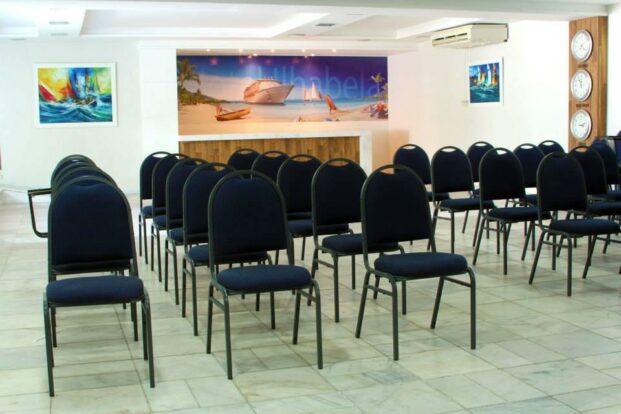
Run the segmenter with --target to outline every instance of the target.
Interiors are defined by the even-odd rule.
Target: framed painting
[[[34,66],[35,84],[35,122],[37,127],[82,127],[117,126],[115,63],[100,64],[38,64]]]
[[[489,59],[485,61],[475,62],[469,64],[468,69],[469,95],[469,104],[478,106],[481,105],[502,105],[503,101],[503,84],[504,80],[503,65],[503,61],[501,57],[498,59]]]

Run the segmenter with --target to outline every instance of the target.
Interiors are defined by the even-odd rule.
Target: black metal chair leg
[[[294,318],[293,333],[292,342],[294,345],[298,343],[299,319],[301,298],[301,296],[300,289],[295,291],[295,297]]]
[[[430,326],[431,329],[435,329],[436,324],[442,295],[444,283],[444,278],[440,277],[439,280],[434,306],[431,323]]]
[[[379,293],[377,289],[379,288],[380,278],[381,277],[376,276],[375,281],[375,289],[373,293],[373,299],[376,300],[378,296],[378,292]]]
[[[151,267],[150,265],[151,271],[154,271],[154,265],[155,259],[154,261],[155,253],[154,254],[155,250],[154,244],[155,236],[153,227],[153,223],[151,226],[151,235],[150,239],[151,243]],[[161,283],[161,278],[159,280]]]
[[[339,323],[339,281],[338,260],[338,256],[333,256],[333,261],[334,267],[333,272],[334,294],[334,306],[335,322]]]
[[[474,273],[471,268],[468,268],[468,272],[470,279],[470,295],[471,327],[471,349],[476,349],[476,278]]]
[[[181,314],[185,319],[186,313],[187,288],[187,260],[185,256],[182,260],[182,276],[181,299]]]
[[[206,340],[206,353],[209,354],[211,353],[212,327],[213,321],[213,307],[214,287],[210,282],[208,290],[207,317],[207,321]]]
[[[398,315],[398,295],[397,286],[396,282],[392,279],[390,279],[391,288],[392,294],[391,293],[392,303],[392,318],[393,340],[393,360],[399,360],[399,348]]]
[[[462,234],[465,233],[466,226],[468,221],[469,213],[469,211],[466,211],[465,214],[464,222],[462,228]]]
[[[45,338],[46,358],[47,364],[48,384],[48,388],[50,397],[53,397],[55,394],[53,374],[53,349],[51,337],[50,310],[48,306],[47,300],[44,296],[43,303],[43,314],[44,320]]]
[[[488,221],[484,218],[483,218],[480,223],[480,228],[477,234],[477,240],[475,248],[475,251],[473,259],[473,265],[476,265],[480,248],[480,246],[486,221]]]
[[[194,336],[198,336],[198,317],[197,312],[198,314],[197,293],[197,283],[195,266],[191,264],[192,289],[192,303],[193,309],[192,307],[193,317],[193,326]],[[210,289],[214,289],[211,287],[210,285]]]
[[[454,212],[452,211],[450,212],[451,232],[451,253],[453,253],[454,255],[455,247],[454,249],[455,243],[455,221]]]
[[[525,259],[526,252],[531,238],[531,232],[533,231],[534,223],[535,222],[531,222],[527,225],[527,221],[523,223],[528,226],[527,227],[527,229],[524,243],[521,257],[521,261],[524,261]]]
[[[145,294],[145,297],[143,302],[143,306],[145,310],[146,328],[146,333],[147,337],[143,339],[147,341],[148,355],[149,373],[150,383],[150,388],[154,388],[155,386],[154,358],[152,332],[151,312],[150,307],[150,301],[148,295]]]
[[[353,255],[351,256],[352,268],[351,274],[352,282],[352,289],[355,290],[356,288],[356,280],[355,261],[355,255]]]
[[[402,314],[405,315],[407,314],[407,297],[406,282],[404,279],[402,282],[402,290],[401,288],[402,294]]]
[[[473,238],[473,242],[472,244],[474,248],[477,238],[477,237],[479,230],[479,225],[481,221],[482,216],[482,212],[479,210],[477,215],[477,219],[475,228],[475,232]]]
[[[317,355],[317,359],[318,369],[323,369],[323,356],[322,333],[321,306],[321,298],[319,286],[315,280],[311,280],[314,286],[315,298],[315,307],[316,329]]]
[[[568,243],[567,258],[568,262],[567,279],[567,296],[572,296],[572,256],[573,246],[571,238],[568,238]]]
[[[138,225],[139,245],[139,256],[142,256],[142,224],[142,215],[140,212],[138,215]]]
[[[552,249],[552,270],[556,270],[556,260],[557,256],[556,252],[557,246],[557,239],[556,235],[553,235],[552,238],[552,244],[553,242]]]
[[[228,379],[233,380],[232,367],[232,350],[231,343],[230,320],[230,312],[228,295],[224,291],[223,294],[224,315],[225,333],[225,344],[226,348],[227,370],[227,375]]]
[[[275,329],[276,328],[275,319],[275,301],[274,292],[270,292],[270,315],[271,329]]]
[[[588,246],[588,250],[587,261],[586,261],[582,277],[584,279],[586,279],[589,267],[590,267],[593,253],[595,245],[597,238],[597,236],[593,236],[588,238],[589,239]]]
[[[362,322],[363,320],[369,283],[371,274],[367,270],[363,283],[363,287],[359,309],[355,335],[356,338],[360,338]],[[376,283],[379,282],[376,276]]]
[[[175,301],[176,305],[179,305],[179,289],[178,272],[177,265],[178,267],[177,252],[177,247],[176,243],[172,240],[172,245],[173,267],[173,275],[174,279],[175,295]]]
[[[541,252],[542,245],[545,237],[546,232],[542,230],[540,237],[535,254],[531,270],[531,273],[529,279],[529,284],[532,284],[533,282],[537,266],[539,257]]]
[[[306,237],[303,237],[302,240],[301,256],[301,260],[304,260],[305,256],[306,241]]]
[[[510,225],[507,225],[507,223],[503,223],[502,225],[503,231],[503,274],[507,276],[507,269],[508,265],[507,261],[508,251],[508,241],[510,229]]]
[[[168,257],[169,256],[168,249],[169,251],[168,246],[169,243],[168,238],[165,238],[165,244],[164,271],[164,290],[168,292],[168,266],[169,262]]]

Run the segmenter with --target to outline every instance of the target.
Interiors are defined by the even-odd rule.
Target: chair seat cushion
[[[621,189],[617,189],[619,190],[611,190],[606,194],[606,198],[610,200],[619,201],[621,201]]]
[[[456,211],[462,211],[479,210],[480,206],[479,198],[474,197],[470,198],[456,198],[445,200],[440,203],[440,206],[444,208],[449,209]],[[495,208],[493,201],[486,201],[482,206],[486,209]]]
[[[456,275],[466,273],[468,269],[468,264],[466,258],[460,255],[447,253],[433,252],[419,252],[413,253],[386,255],[381,256],[375,260],[374,266],[377,270],[397,276],[419,278]]]
[[[362,234],[344,234],[340,235],[328,236],[322,240],[322,246],[333,251],[349,255],[363,254],[362,238]],[[380,252],[397,250],[399,246],[398,243],[385,243],[377,246],[369,246],[369,252]]]
[[[257,253],[250,253],[242,255],[234,255],[226,256],[219,260],[217,264],[240,263],[246,263],[262,261],[268,259],[268,254],[265,252],[259,252]],[[210,265],[209,254],[209,247],[207,243],[190,248],[186,255],[195,265]]]
[[[230,290],[249,292],[260,292],[286,290],[310,286],[311,280],[311,276],[308,270],[304,267],[289,265],[260,265],[252,266],[238,267],[221,271],[217,277],[218,283]]]
[[[165,215],[158,215],[160,216],[155,216],[153,219],[153,224],[159,229],[165,229],[167,220]]]
[[[619,232],[619,225],[613,221],[601,219],[572,219],[568,220],[552,220],[549,227],[550,229],[576,235],[590,235],[611,234]]]
[[[144,218],[151,218],[153,215],[153,208],[150,204],[149,206],[143,206],[141,212]]]
[[[536,206],[538,202],[538,199],[537,194],[526,194],[525,199],[526,202],[532,205],[534,205]]]
[[[490,217],[503,220],[520,221],[533,221],[538,219],[538,207],[507,207],[505,208],[494,208],[488,211],[488,216]],[[544,216],[543,219],[547,219]]]
[[[289,212],[287,216],[288,220],[308,219],[312,218],[312,212],[308,211],[309,212]]]
[[[183,244],[184,240],[184,232],[182,227],[178,227],[180,228],[175,228],[170,230],[168,233],[168,237],[172,240],[177,244]]]
[[[312,225],[312,219],[299,219],[297,220],[292,220],[288,222],[289,231],[294,235],[301,236],[313,236]],[[344,233],[349,230],[348,224],[337,224],[335,225],[329,225],[319,226],[318,230],[318,234],[322,235]]]
[[[449,193],[437,193],[435,198],[438,202],[450,199],[450,197]],[[431,191],[427,191],[428,202],[429,201],[433,201],[433,194]]]
[[[595,202],[588,205],[587,209],[587,213],[591,215],[601,216],[602,215],[616,215],[621,214],[621,201],[605,201],[603,202]]]
[[[47,285],[46,292],[48,302],[56,304],[71,305],[82,305],[112,303],[128,302],[140,299],[144,293],[144,288],[142,280],[137,277],[131,276],[95,276],[91,277],[85,277],[69,278],[52,282]]]

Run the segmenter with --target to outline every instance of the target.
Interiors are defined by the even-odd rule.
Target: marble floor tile
[[[235,376],[233,381],[247,400],[251,402],[256,401],[284,398],[334,391],[334,388],[321,376],[312,368],[305,367],[303,368],[294,368],[246,373]]]

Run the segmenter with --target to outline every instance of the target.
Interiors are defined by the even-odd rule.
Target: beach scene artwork
[[[36,88],[35,92],[37,105],[36,118],[37,125],[42,127],[65,126],[111,126],[116,125],[116,112],[115,71],[114,64],[48,64],[35,66]]]
[[[177,56],[177,84],[179,120],[179,131],[180,135],[207,133],[216,125],[281,122],[332,122],[355,121],[379,121],[388,119],[388,94],[387,61],[386,57],[282,56]]]
[[[469,79],[469,100],[470,104],[501,104],[503,99],[502,92],[503,86],[502,63],[502,59],[498,59],[485,62],[470,64],[468,69]]]

